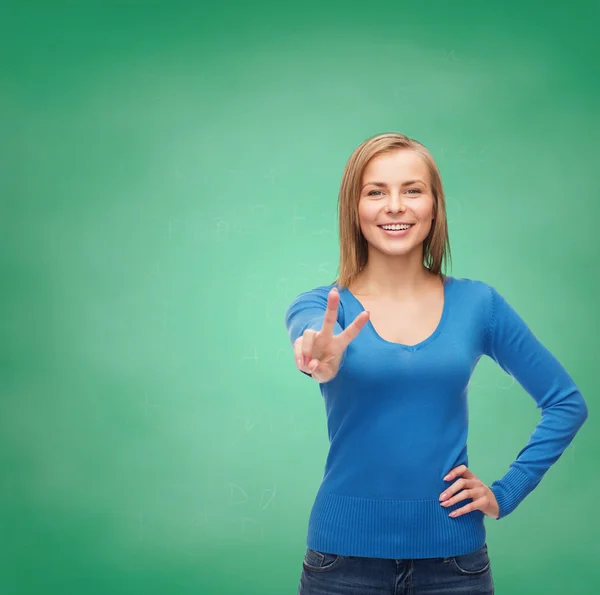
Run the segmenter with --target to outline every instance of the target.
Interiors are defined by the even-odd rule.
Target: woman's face
[[[410,149],[400,149],[395,151],[374,157],[368,164],[364,171],[358,208],[361,231],[369,244],[369,250],[375,249],[383,253],[392,255],[405,254],[417,249],[422,255],[422,244],[430,231],[434,214],[434,200],[430,187],[429,174],[426,164],[419,154]],[[379,226],[395,222],[403,222],[413,224],[408,231],[387,233]]]

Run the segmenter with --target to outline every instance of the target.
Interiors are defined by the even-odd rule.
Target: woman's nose
[[[401,211],[404,210],[404,203],[401,197],[392,195],[391,195],[387,202],[387,210],[391,212]]]

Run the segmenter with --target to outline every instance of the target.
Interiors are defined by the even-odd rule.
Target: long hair
[[[434,201],[434,218],[430,232],[423,243],[423,265],[433,273],[443,277],[442,268],[451,257],[448,232],[444,191],[439,170],[432,156],[423,144],[401,133],[389,132],[376,135],[366,140],[353,151],[343,171],[338,200],[339,233],[340,251],[339,276],[334,282],[342,289],[351,285],[368,261],[368,244],[360,228],[358,209],[363,172],[371,159],[378,155],[401,149],[413,150],[421,156],[427,165],[430,176],[430,183]]]

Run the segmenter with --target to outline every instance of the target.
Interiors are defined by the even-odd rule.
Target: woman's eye
[[[374,193],[379,193],[382,191],[375,190],[368,192],[368,196],[374,195],[372,194]],[[409,189],[409,192],[413,191],[417,193],[421,193],[422,192],[418,189],[412,188],[413,189]]]

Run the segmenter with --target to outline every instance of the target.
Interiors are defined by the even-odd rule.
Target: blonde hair
[[[442,267],[451,256],[449,241],[444,191],[439,170],[430,152],[419,142],[401,133],[388,132],[369,138],[356,148],[350,157],[343,172],[338,199],[340,258],[338,278],[334,281],[340,289],[347,287],[354,281],[367,262],[368,254],[368,244],[361,231],[359,222],[358,209],[363,173],[370,160],[378,155],[401,149],[413,150],[421,156],[427,165],[430,176],[430,183],[434,201],[434,218],[430,232],[423,243],[423,253],[424,265],[433,273],[443,277]]]

